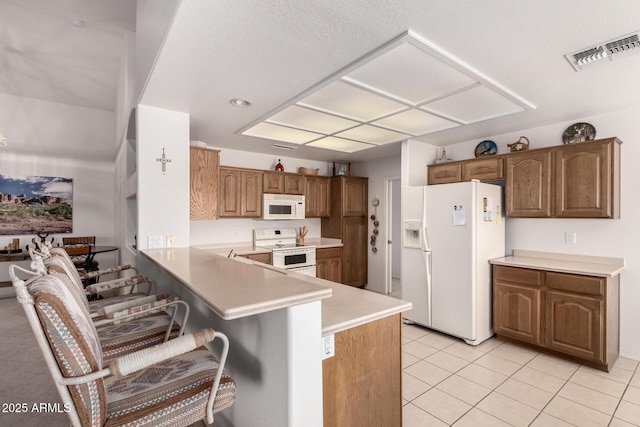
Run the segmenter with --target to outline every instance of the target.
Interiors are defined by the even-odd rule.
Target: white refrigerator
[[[492,292],[490,259],[505,256],[505,231],[502,201],[502,190],[500,186],[473,181],[457,183],[402,188],[402,225],[403,229],[402,266],[402,298],[413,303],[413,309],[404,314],[405,320],[464,339],[469,345],[476,345],[492,336]]]

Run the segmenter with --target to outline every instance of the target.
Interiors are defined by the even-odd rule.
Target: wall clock
[[[479,157],[491,155],[495,155],[497,152],[497,148],[496,143],[490,140],[486,140],[481,142],[476,146],[475,151],[475,157]]]

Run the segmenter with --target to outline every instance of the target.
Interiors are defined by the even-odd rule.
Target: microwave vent
[[[638,30],[636,32],[622,36],[588,47],[579,50],[565,55],[565,57],[571,64],[576,71],[580,71],[594,64],[605,62],[604,59],[612,60],[634,55],[640,52],[640,40],[638,34]]]

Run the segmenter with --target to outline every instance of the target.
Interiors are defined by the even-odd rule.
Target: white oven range
[[[316,275],[316,254],[315,246],[299,245],[296,244],[296,230],[292,228],[284,229],[266,229],[254,230],[254,246],[272,250],[272,254],[271,258],[273,266],[295,272],[315,277]]]

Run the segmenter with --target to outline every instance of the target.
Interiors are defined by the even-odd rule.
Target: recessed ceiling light
[[[252,105],[251,102],[248,101],[243,99],[238,98],[234,98],[229,101],[229,103],[232,105],[236,107],[248,107]]]
[[[73,26],[78,27],[83,27],[84,25],[84,21],[80,19],[76,18],[71,18],[70,21]]]

